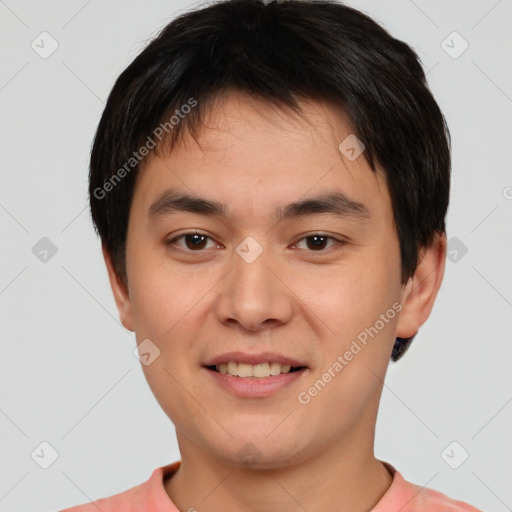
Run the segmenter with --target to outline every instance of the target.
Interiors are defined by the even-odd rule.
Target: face
[[[405,303],[412,288],[400,285],[400,253],[389,194],[383,170],[372,171],[354,143],[338,147],[352,132],[349,124],[331,108],[318,102],[302,101],[306,119],[233,94],[215,103],[198,138],[189,138],[167,155],[148,157],[138,177],[130,213],[127,240],[127,288],[112,284],[124,326],[136,333],[137,343],[151,349],[143,370],[154,395],[175,426],[180,445],[237,466],[250,459],[268,468],[299,462],[328,449],[371,437],[382,385],[395,337],[413,335],[423,318]]]

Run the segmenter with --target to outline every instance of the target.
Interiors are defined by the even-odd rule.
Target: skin
[[[118,279],[107,251],[103,252],[122,324],[136,334],[137,344],[148,337],[161,350],[160,356],[143,370],[154,395],[175,426],[182,460],[180,469],[164,483],[167,493],[180,510],[295,511],[302,507],[310,512],[329,510],[357,512],[369,511],[387,491],[393,478],[374,454],[375,422],[384,379],[395,337],[412,337],[429,316],[444,273],[447,237],[438,234],[430,248],[423,251],[415,274],[404,287],[400,283],[400,249],[383,169],[372,172],[363,156],[351,162],[341,154],[337,146],[353,131],[345,118],[323,103],[302,99],[305,117],[232,93],[215,102],[196,141],[190,136],[169,154],[147,158],[138,178],[130,213],[127,240],[127,286]],[[249,352],[274,351],[304,362],[309,368],[288,387],[264,398],[238,398],[216,385],[201,365],[206,359],[231,350]],[[325,191],[340,190],[368,207],[371,217],[365,221],[325,213],[276,222],[274,208]],[[171,188],[226,203],[229,215],[226,220],[188,212],[177,212],[150,222],[148,209],[162,191]],[[373,325],[397,300],[403,308],[308,404],[301,404],[296,397],[319,379],[365,328]],[[260,256],[249,265],[234,249],[249,235],[264,249]],[[165,241],[194,230],[210,237],[201,253],[183,238],[166,247]],[[256,464],[248,468],[236,452],[251,442],[262,456]],[[318,233],[334,237],[318,250],[305,237]]]

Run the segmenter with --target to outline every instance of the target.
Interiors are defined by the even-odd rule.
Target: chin
[[[213,450],[219,458],[224,459],[230,465],[235,466],[239,469],[264,470],[283,468],[302,462],[308,458],[307,447],[302,445],[305,441],[304,435],[297,432],[297,436],[292,435],[289,428],[278,432],[279,426],[273,433],[271,428],[236,429],[232,427],[229,432],[243,432],[243,435],[231,437],[225,436],[227,443],[222,446],[216,438]]]

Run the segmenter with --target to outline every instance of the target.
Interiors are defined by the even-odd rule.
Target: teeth
[[[262,377],[268,377],[270,374],[270,364],[268,363],[263,363],[252,366],[252,376],[261,378]]]
[[[240,362],[237,366],[237,371],[236,375],[240,377],[252,377],[253,375],[253,366],[249,364],[241,363]]]
[[[250,377],[261,378],[278,375],[282,373],[289,373],[291,369],[291,365],[283,365],[280,363],[275,362],[269,363],[261,363],[254,365],[243,363],[238,363],[230,361],[230,362],[216,365],[216,370],[221,373],[244,378]]]
[[[281,365],[282,364],[273,362],[273,363],[270,364],[270,368],[269,370],[271,375],[277,375],[281,373]]]

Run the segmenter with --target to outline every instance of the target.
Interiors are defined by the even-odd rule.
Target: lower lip
[[[304,369],[288,373],[282,373],[278,375],[261,378],[243,378],[222,373],[203,367],[214,380],[218,384],[238,397],[264,397],[269,396],[291,384],[301,378],[308,370]]]

